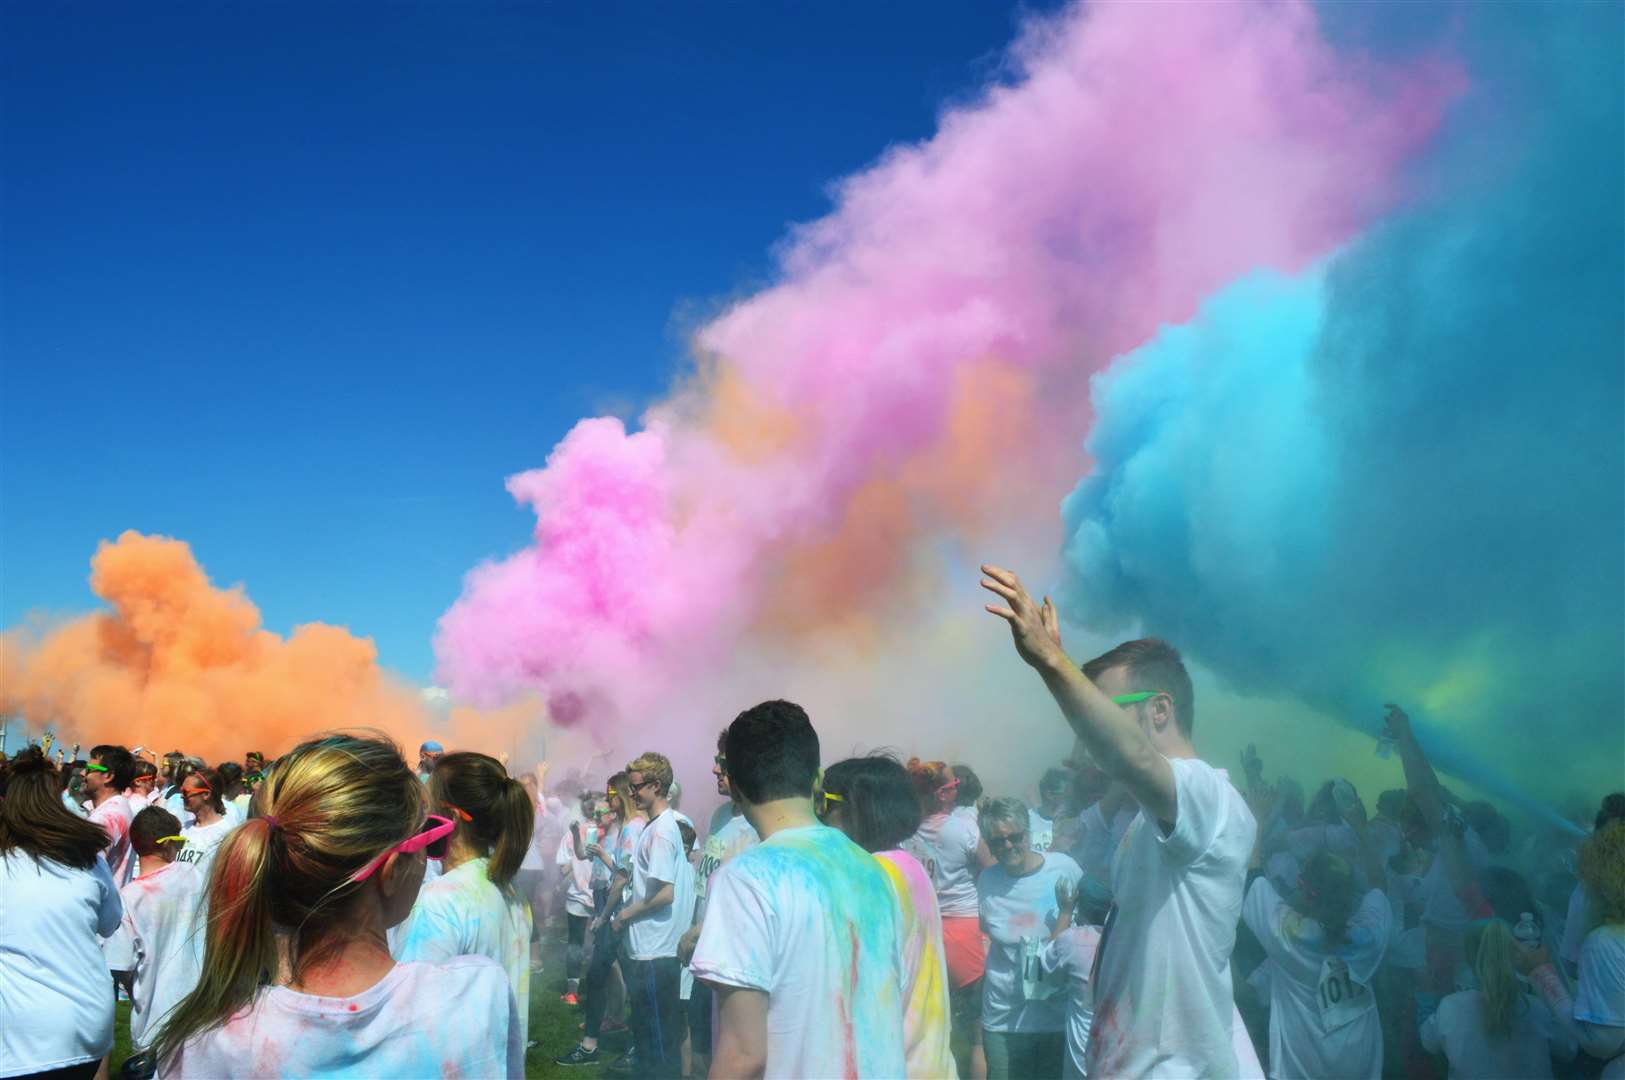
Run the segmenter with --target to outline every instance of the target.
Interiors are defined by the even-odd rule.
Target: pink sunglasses
[[[446,839],[455,830],[455,823],[452,819],[430,813],[427,817],[424,830],[387,849],[372,860],[351,878],[352,883],[363,881],[375,872],[392,853],[408,854],[427,849],[426,853],[429,858],[440,859],[445,855]]]

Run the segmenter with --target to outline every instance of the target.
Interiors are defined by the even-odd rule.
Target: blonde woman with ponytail
[[[1451,1080],[1500,1080],[1511,1077],[1535,1080],[1553,1077],[1552,1060],[1567,1061],[1575,1055],[1576,1043],[1542,1000],[1524,992],[1516,972],[1516,942],[1506,921],[1494,918],[1475,924],[1467,933],[1466,954],[1475,976],[1477,988],[1448,995],[1421,1027],[1421,1043],[1428,1051],[1446,1056]]]
[[[170,1013],[154,1043],[161,1077],[444,1076],[490,1077],[522,1075],[524,1049],[513,995],[501,967],[486,957],[457,957],[441,963],[395,962],[385,934],[408,916],[419,891],[427,855],[441,854],[453,823],[427,812],[423,787],[391,742],[338,734],[304,743],[283,758],[252,800],[253,818],[232,832],[215,852],[208,883],[205,957],[197,988]]]
[[[437,962],[468,955],[489,957],[504,967],[517,1004],[520,1046],[527,1045],[532,913],[527,899],[513,883],[530,844],[535,818],[534,804],[528,791],[494,758],[480,753],[460,752],[443,755],[428,779],[428,792],[432,811],[454,822],[439,877],[422,888],[407,920],[390,936],[397,960]]]

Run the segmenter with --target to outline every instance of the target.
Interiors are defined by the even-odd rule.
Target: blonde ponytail
[[[1514,966],[1514,937],[1507,923],[1499,918],[1486,921],[1478,937],[1474,968],[1482,1005],[1484,1027],[1491,1038],[1500,1039],[1510,1034],[1521,994]]]
[[[152,1046],[164,1068],[188,1039],[219,1026],[252,1004],[258,990],[277,976],[279,928],[287,931],[290,978],[295,982],[313,960],[343,945],[350,923],[345,914],[365,886],[350,879],[381,852],[415,834],[426,818],[423,788],[394,745],[385,739],[335,735],[303,743],[284,758],[253,798],[252,809],[256,816],[229,834],[216,853],[208,880],[204,963],[196,988],[168,1015]]]

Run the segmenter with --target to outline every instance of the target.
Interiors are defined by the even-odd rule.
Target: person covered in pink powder
[[[875,857],[891,881],[902,919],[901,981],[907,1075],[911,1078],[955,1078],[958,1070],[951,1049],[951,1007],[941,919],[933,881],[918,860],[900,847],[918,828],[922,814],[907,770],[892,756],[878,754],[841,761],[825,770],[820,797],[814,799],[824,823],[839,829]]]
[[[133,812],[129,799],[122,793],[133,783],[135,760],[126,747],[114,745],[100,745],[92,748],[89,763],[85,769],[85,786],[92,808],[89,815],[91,821],[103,828],[108,837],[106,858],[116,884],[122,887],[133,875],[135,859],[131,852],[128,835]]]
[[[522,1075],[524,1048],[514,995],[501,964],[485,956],[460,956],[441,962],[395,962],[385,934],[409,915],[422,883],[426,855],[441,857],[455,823],[427,812],[427,792],[394,745],[381,739],[332,734],[305,742],[280,760],[253,804],[256,815],[226,838],[216,853],[208,885],[205,957],[198,987],[170,1013],[154,1041],[159,1076],[493,1077]]]

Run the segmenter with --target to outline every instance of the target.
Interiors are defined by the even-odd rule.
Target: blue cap
[[[424,742],[420,747],[420,751],[439,752],[443,752],[443,747],[439,742],[432,740]]]

